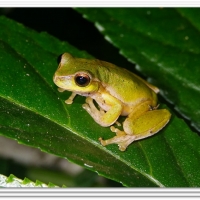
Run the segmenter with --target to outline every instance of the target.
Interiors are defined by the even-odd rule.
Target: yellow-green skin
[[[118,144],[121,151],[125,151],[128,145],[132,143],[133,141],[142,139],[150,136],[156,133],[164,127],[168,122],[171,116],[170,112],[166,109],[156,110],[158,106],[157,103],[157,94],[160,90],[136,75],[125,69],[118,67],[115,65],[104,61],[75,58],[68,53],[63,53],[59,66],[53,77],[54,83],[59,87],[59,91],[72,91],[72,94],[69,99],[65,101],[68,105],[73,102],[73,98],[78,94],[83,96],[87,96],[86,103],[83,107],[99,125],[106,127],[111,125],[111,131],[116,132],[116,136],[110,139],[106,140],[99,138],[100,141],[103,146],[114,143]],[[118,123],[117,120],[120,115],[127,116],[127,117],[123,123],[123,132],[113,126],[114,123]],[[76,76],[83,75],[88,78],[89,81],[87,85],[81,87],[76,81]],[[101,108],[97,109],[93,102],[94,99]]]

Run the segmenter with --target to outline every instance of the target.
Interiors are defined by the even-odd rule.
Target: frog
[[[108,62],[95,59],[88,59],[75,57],[69,53],[63,53],[60,58],[58,67],[53,76],[53,81],[58,87],[58,92],[68,91],[72,92],[71,96],[64,102],[67,104],[72,104],[76,95],[80,95],[86,97],[85,103],[82,106],[94,120],[98,124],[103,127],[110,127],[110,129],[115,135],[111,138],[104,140],[100,135],[99,140],[102,146],[105,146],[111,144],[117,144],[120,151],[125,151],[129,145],[135,141],[147,138],[155,134],[165,127],[170,120],[171,114],[167,109],[158,109],[159,106],[157,94],[159,89],[131,71]],[[121,127],[121,123],[117,122],[120,116],[124,116],[124,120]]]

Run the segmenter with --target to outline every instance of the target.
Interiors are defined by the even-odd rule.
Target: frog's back
[[[110,94],[118,99],[125,104],[130,105],[134,105],[138,103],[136,102],[140,102],[148,100],[154,102],[153,105],[155,104],[156,106],[156,99],[157,101],[156,93],[160,90],[154,86],[148,83],[133,73],[123,68],[117,66],[108,62],[103,61],[99,60],[91,60],[80,58],[75,58],[71,60],[70,66],[74,67],[69,69],[74,71],[70,73],[73,74],[78,70],[89,70],[93,75],[94,79],[95,79],[99,80],[102,85]]]
[[[153,99],[151,100],[157,99],[156,94],[159,90],[158,88],[152,85],[133,73],[123,68],[121,68],[113,64],[103,61],[98,61],[100,65],[97,65],[101,68],[105,68],[103,70],[99,70],[99,76],[103,85],[106,89],[108,91],[114,96],[123,102],[128,104],[137,103],[137,101],[141,101],[142,99],[146,100],[147,99]],[[100,73],[103,72],[102,74]]]

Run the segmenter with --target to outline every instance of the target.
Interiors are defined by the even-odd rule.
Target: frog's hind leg
[[[135,140],[139,140],[144,138],[149,137],[153,135],[163,128],[169,121],[171,114],[168,110],[164,109],[159,109],[161,110],[151,110],[143,114],[138,118],[137,119],[127,118],[124,122],[123,127],[125,132],[129,135],[133,135],[135,136]]]
[[[144,113],[136,119],[135,116],[130,117],[125,120],[123,124],[124,131],[122,131],[118,129],[111,126],[111,131],[115,132],[116,136],[110,139],[106,140],[102,140],[102,138],[98,138],[103,146],[114,143],[118,144],[119,148],[121,151],[125,151],[126,149],[133,141],[142,139],[150,136],[156,133],[161,129],[167,124],[169,120],[171,115],[168,110],[164,109],[160,109],[162,110],[152,110]]]
[[[124,151],[125,151],[128,145],[132,143],[135,139],[136,137],[133,135],[127,135],[125,132],[118,129],[113,126],[111,126],[111,131],[116,133],[116,136],[110,139],[104,140],[101,138],[99,138],[99,140],[103,146],[107,146],[106,145],[115,143],[118,144],[119,148],[119,150]]]

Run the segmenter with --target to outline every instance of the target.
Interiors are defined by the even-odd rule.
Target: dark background
[[[124,57],[119,54],[119,50],[105,40],[103,35],[97,30],[94,24],[85,19],[75,10],[71,8],[13,8],[4,10],[4,14],[9,18],[21,23],[28,27],[33,29],[39,32],[45,31],[63,41],[66,41],[80,50],[86,51],[90,54],[99,59],[110,62],[122,67],[126,65],[126,68],[133,69],[133,65],[128,62]]]

